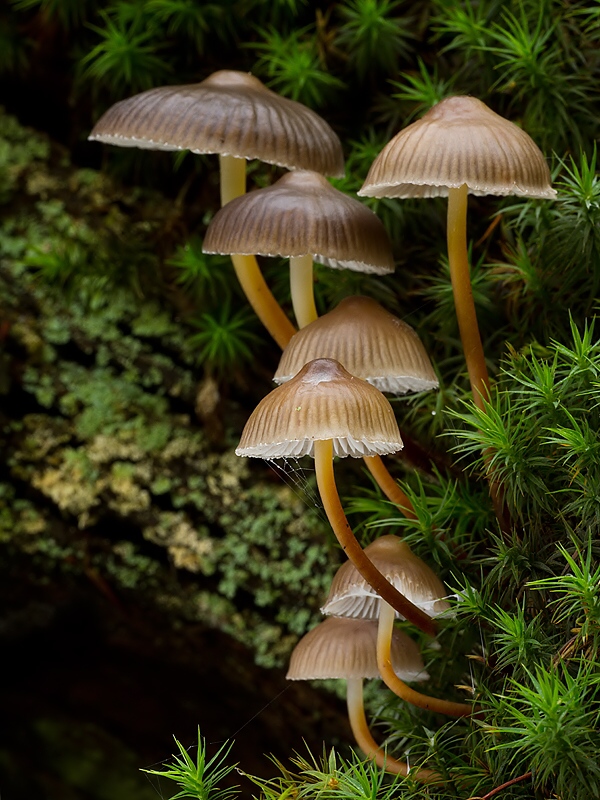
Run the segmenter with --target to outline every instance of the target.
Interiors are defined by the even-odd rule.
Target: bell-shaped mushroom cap
[[[456,96],[442,100],[423,116],[396,135],[384,148],[372,165],[359,195],[379,197],[423,197],[448,195],[448,187],[458,187],[466,183],[471,194],[515,195],[533,198],[555,198],[556,192],[551,188],[549,170],[543,155],[530,136],[517,126],[489,109],[482,101],[470,96]]]
[[[364,552],[389,582],[414,604],[431,616],[441,614],[449,608],[449,604],[443,598],[446,594],[444,585],[431,569],[410,550],[409,546],[398,537],[393,535],[385,535],[377,539],[365,548]],[[377,619],[379,615],[380,598],[359,573],[349,560],[339,568],[334,578],[325,604],[321,610],[323,614],[366,619]]]
[[[342,176],[344,172],[343,155],[339,139],[329,125],[316,113],[299,103],[280,96],[268,89],[256,77],[244,72],[220,70],[198,84],[154,88],[117,103],[107,110],[92,130],[89,139],[116,145],[167,150],[189,150],[195,153],[215,153],[249,159],[257,158],[289,169],[310,169],[329,175]]]
[[[352,374],[367,381],[383,392],[402,394],[438,388],[438,380],[422,342],[414,330],[400,319],[391,314],[371,298],[360,296],[344,298],[334,309],[303,328],[294,335],[283,352],[274,379],[276,383],[283,383],[295,375],[307,362],[316,358],[332,358],[338,361]]]
[[[292,654],[286,679],[291,680],[380,678],[377,663],[377,622],[343,618],[331,617],[314,628],[300,640]],[[424,681],[429,679],[416,643],[400,630],[394,629],[391,648],[392,667],[399,678],[405,681]]]
[[[271,459],[312,455],[314,440],[332,440],[335,455],[359,457],[388,454],[400,450],[403,446],[393,410],[385,396],[365,381],[352,376],[336,361],[329,359],[317,359],[307,364],[293,379],[269,393],[253,411],[244,428],[236,455]]]
[[[237,198],[226,204],[215,216],[208,227],[203,245],[204,252],[226,254],[249,254],[291,257],[312,255],[316,261],[332,268],[345,268],[367,273],[384,274],[394,271],[394,261],[389,238],[382,223],[373,212],[357,200],[337,190],[318,172],[301,170],[286,174],[272,185]]]

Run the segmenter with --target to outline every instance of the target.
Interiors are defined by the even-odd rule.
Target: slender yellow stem
[[[391,757],[376,743],[371,734],[365,715],[363,697],[363,682],[362,678],[347,679],[347,703],[349,719],[353,734],[358,745],[368,758],[374,760],[378,767],[382,768],[391,773],[406,776],[409,771],[408,765]],[[441,782],[441,778],[438,773],[427,769],[417,769],[411,773],[412,777],[425,783]]]
[[[473,398],[476,406],[483,410],[485,401],[490,401],[490,383],[473,300],[467,244],[467,228],[466,224],[468,189],[464,183],[460,188],[449,188],[448,201],[447,234],[449,264],[458,324],[469,376]],[[506,514],[502,489],[496,482],[490,479],[489,484],[490,494],[497,519],[502,530],[506,532],[510,527]],[[486,465],[490,462],[491,452],[486,450],[483,454]]]
[[[355,537],[343,510],[337,490],[333,469],[333,446],[331,440],[314,441],[314,453],[317,484],[326,514],[336,536],[343,550],[362,576],[381,597],[409,621],[430,635],[435,635],[437,627],[433,620],[404,596],[386,579],[365,554]]]
[[[377,660],[381,676],[388,687],[399,697],[415,706],[454,717],[462,717],[472,715],[474,710],[472,705],[459,703],[431,697],[415,691],[398,678],[392,667],[391,654],[391,644],[395,614],[393,608],[386,602],[382,600],[380,606],[380,612],[377,643]]]
[[[231,255],[232,261],[240,284],[251,306],[269,333],[283,350],[296,330],[270,291],[260,271],[256,258],[252,255]],[[221,199],[222,205],[245,193],[245,159],[220,155],[221,177]]]
[[[290,277],[291,299],[297,323],[300,330],[318,318],[314,297],[313,274],[313,255],[309,255],[290,257]]]
[[[483,408],[483,400],[490,400],[489,379],[473,299],[468,257],[466,219],[468,190],[464,183],[460,188],[449,188],[448,201],[447,233],[448,255],[457,319],[474,401],[479,408]]]
[[[417,517],[412,504],[408,497],[400,488],[387,469],[380,456],[370,456],[363,459],[365,464],[383,492],[390,501],[397,505],[406,517],[410,519],[416,519]]]

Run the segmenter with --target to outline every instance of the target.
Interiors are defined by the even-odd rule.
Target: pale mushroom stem
[[[394,610],[390,604],[383,600],[380,604],[377,644],[377,658],[379,671],[386,685],[398,696],[407,702],[424,709],[454,717],[461,717],[473,715],[474,710],[472,705],[454,702],[428,696],[414,690],[401,680],[393,670],[391,658],[391,645],[395,615]]]
[[[333,470],[333,440],[316,440],[314,444],[314,458],[317,484],[326,514],[341,547],[358,571],[377,593],[381,597],[410,622],[428,634],[435,635],[437,627],[433,620],[404,596],[390,583],[365,554],[355,537],[343,510],[338,493]]]
[[[250,304],[264,326],[279,346],[284,349],[296,331],[294,327],[270,291],[261,273],[255,256],[234,254],[231,257],[240,284]],[[221,204],[223,205],[239,196],[245,194],[246,184],[246,159],[220,154],[221,182]]]
[[[347,703],[349,720],[353,734],[358,745],[368,758],[374,761],[378,766],[393,774],[408,775],[409,770],[408,765],[389,756],[376,742],[372,736],[365,716],[363,696],[363,678],[358,678],[347,679]],[[420,781],[428,783],[441,781],[439,774],[431,770],[425,769],[418,769],[411,773],[414,778]]]
[[[291,298],[295,316],[299,329],[303,328],[318,318],[314,297],[313,276],[313,257],[311,253],[306,255],[290,257],[290,280]]]
[[[417,517],[412,504],[408,497],[400,488],[397,483],[391,475],[380,457],[376,455],[363,458],[365,464],[382,491],[391,502],[398,506],[405,516],[410,519],[416,519]]]
[[[448,188],[447,240],[449,265],[455,305],[460,334],[465,356],[474,402],[481,410],[484,406],[483,400],[490,401],[490,384],[473,299],[467,244],[467,230],[466,226],[468,187],[464,184],[457,188]]]

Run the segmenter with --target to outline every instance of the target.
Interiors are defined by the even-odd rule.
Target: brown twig
[[[482,796],[468,798],[468,800],[488,800],[505,789],[517,783],[532,777],[532,771],[529,771],[521,775],[504,783]]]

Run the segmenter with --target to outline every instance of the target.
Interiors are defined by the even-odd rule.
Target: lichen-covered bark
[[[138,596],[174,618],[213,626],[251,647],[260,665],[280,665],[318,607],[335,566],[331,540],[321,514],[262,465],[237,458],[233,451],[245,414],[232,400],[218,400],[218,385],[198,371],[186,342],[190,335],[174,306],[143,292],[139,274],[149,276],[148,285],[161,279],[161,239],[169,222],[170,205],[160,197],[113,185],[100,174],[70,167],[66,154],[3,114],[0,118],[0,253],[0,537],[6,553],[25,553],[39,571],[81,573],[116,601]]]

